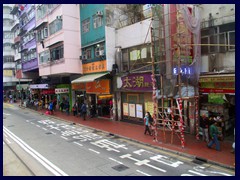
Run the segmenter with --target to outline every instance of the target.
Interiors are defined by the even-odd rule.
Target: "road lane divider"
[[[7,128],[3,126],[3,131],[14,141],[29,154],[33,157],[39,162],[47,169],[55,175],[58,176],[68,176],[68,174],[67,174],[51,162],[48,160],[43,156],[32,148],[22,140],[13,133],[7,129]]]

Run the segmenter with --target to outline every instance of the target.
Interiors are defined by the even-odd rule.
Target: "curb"
[[[134,142],[144,145],[149,146],[155,149],[162,150],[166,152],[170,152],[174,154],[189,158],[192,158],[190,159],[201,161],[205,163],[209,163],[209,164],[221,166],[221,167],[226,168],[231,170],[235,170],[235,167],[227,165],[211,160],[205,159],[207,158],[199,157],[194,155],[188,154],[173,150],[162,147],[161,147],[154,145],[146,143],[127,137],[117,134],[110,133],[110,132],[88,126],[79,123],[75,123],[72,125],[77,125],[81,126],[94,130],[100,131],[115,137],[119,137]],[[23,109],[27,109],[34,112],[44,116],[49,117],[66,122],[72,122],[55,116],[48,116],[43,113],[41,113],[37,111],[27,108],[23,107],[19,105],[19,107]]]

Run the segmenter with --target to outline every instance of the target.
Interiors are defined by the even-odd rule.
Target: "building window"
[[[5,31],[4,33],[3,31],[3,38],[6,39],[12,39],[13,37],[13,33],[9,31],[10,32]]]
[[[50,35],[51,35],[61,30],[62,28],[62,19],[57,19],[55,20],[51,23],[49,25],[49,31]]]
[[[3,51],[11,51],[12,49],[12,44],[10,43],[5,43],[3,46]]]
[[[139,46],[128,48],[122,50],[122,69],[123,71],[127,71],[135,69],[139,69],[143,71],[152,69],[151,68],[151,66],[148,66],[151,61],[152,57],[151,50],[151,46],[149,45],[143,45]]]
[[[93,25],[94,29],[98,28],[98,27],[102,26],[102,16],[94,15],[93,18]]]
[[[44,17],[45,15],[46,17],[47,11],[47,5],[45,4],[38,6],[37,7],[36,19],[38,20]]]
[[[50,57],[52,61],[61,59],[61,57],[62,59],[64,55],[63,52],[63,45],[62,45],[60,46],[59,46],[50,50]]]
[[[104,54],[104,44],[103,43],[101,44],[97,44],[95,50],[95,57],[103,56]]]
[[[28,12],[28,18],[30,21],[33,17],[34,18],[35,13],[34,15],[34,10],[30,10],[32,11]]]
[[[228,46],[229,51],[231,51],[235,50],[235,35],[235,31],[232,31],[228,32],[228,42],[229,48]],[[230,46],[233,45],[234,45],[234,46]]]
[[[90,18],[83,20],[82,23],[82,32],[85,33],[89,32],[90,28]]]
[[[86,48],[88,49],[83,50],[83,58],[84,60],[89,59],[91,59],[92,58],[91,53],[91,48]]]
[[[4,56],[3,59],[4,64],[5,63],[9,63],[14,62],[14,57],[12,56]]]
[[[47,51],[41,52],[39,55],[39,62],[40,64],[45,63],[49,61],[50,61],[50,54],[48,49]]]

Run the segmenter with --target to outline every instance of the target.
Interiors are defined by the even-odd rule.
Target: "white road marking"
[[[11,115],[12,114],[4,113],[2,114],[9,116],[7,115]]]
[[[100,154],[100,152],[94,150],[89,148],[89,150],[98,154]]]
[[[140,153],[144,152],[148,152],[146,153],[154,154],[152,152],[142,149],[138,150],[137,150],[132,153],[134,153],[139,155],[143,155]]]
[[[39,124],[38,126],[37,124],[36,126],[40,128]]]
[[[205,167],[201,166],[197,166],[193,168],[195,171],[200,172],[205,172],[215,174],[223,175],[228,176],[233,176],[231,175],[223,172],[215,171],[211,171],[205,170]]]
[[[148,174],[139,170],[135,170],[138,172],[147,176],[152,176]]]
[[[111,158],[108,158],[111,160],[120,164],[124,164],[123,163],[115,159]]]
[[[36,123],[30,122],[31,124],[35,124]]]
[[[72,142],[80,146],[84,146],[83,145],[77,142]]]
[[[26,120],[26,122],[29,122],[29,120]]]
[[[10,144],[11,144],[11,141],[6,138],[7,143]]]
[[[4,136],[7,138],[8,137],[4,132]]]
[[[146,159],[142,160],[138,160],[138,159],[132,157],[131,154],[126,154],[119,157],[122,158],[128,158],[134,161],[136,161],[135,164],[139,166],[144,165],[145,165],[152,168],[165,173],[167,171],[165,170],[152,165],[148,164],[150,161]]]
[[[68,138],[61,136],[60,137],[66,140],[68,140]]]
[[[39,153],[33,149],[22,140],[6,128],[3,125],[3,131],[7,134],[21,147],[28,153],[38,161],[46,168],[55,175],[58,176],[68,176],[68,174],[67,174],[59,168],[44,157]]]
[[[187,170],[190,172],[197,175],[202,176],[208,176],[206,175],[195,171],[189,170]]]
[[[45,128],[41,128],[46,131],[48,130]]]
[[[51,131],[52,134],[56,135],[56,133]]]
[[[4,141],[3,140],[3,145],[5,145]]]

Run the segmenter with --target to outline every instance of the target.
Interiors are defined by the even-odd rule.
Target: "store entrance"
[[[112,105],[113,107],[112,97],[114,96],[110,95],[98,95],[97,98],[97,110],[98,116],[107,118],[111,118],[112,114]]]

